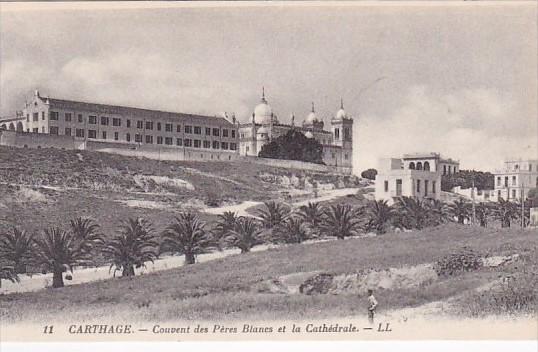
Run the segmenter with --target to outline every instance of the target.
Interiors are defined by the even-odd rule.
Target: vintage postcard
[[[0,3],[0,341],[5,342],[76,342],[322,340],[538,340],[538,135],[537,2],[447,2],[148,2]]]

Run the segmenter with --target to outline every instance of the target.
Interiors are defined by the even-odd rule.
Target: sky
[[[191,4],[115,4],[79,5],[51,4],[0,4],[0,116],[7,116],[22,108],[26,97],[36,89],[51,97],[211,115],[233,112],[243,123],[249,119],[264,87],[269,104],[282,122],[289,122],[292,112],[300,123],[309,113],[312,101],[327,125],[338,109],[342,97],[346,111],[354,118],[354,173],[376,166],[381,157],[397,157],[404,153],[433,151],[460,161],[461,169],[494,170],[507,158],[538,158],[538,44],[537,3],[465,3],[455,6],[449,3],[405,5],[401,3],[384,5],[337,3],[320,5],[271,3],[245,6],[220,6],[210,3],[195,6]]]

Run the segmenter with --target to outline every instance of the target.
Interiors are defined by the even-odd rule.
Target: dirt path
[[[3,280],[0,290],[0,294],[35,291],[51,286],[52,282],[52,273],[46,274],[20,275],[20,283],[13,283]],[[72,276],[72,280],[64,280],[66,286],[113,278],[113,274],[108,265],[94,268],[85,268],[75,269]],[[137,275],[149,273],[173,268],[182,266],[184,261],[184,256],[170,256],[158,259],[153,263],[146,263],[147,267],[137,270]],[[205,211],[212,214],[221,214],[227,211],[234,211],[241,215],[250,215],[245,211],[249,208],[264,203],[258,202],[247,201],[239,204],[217,208],[207,208]],[[317,198],[313,198],[291,204],[295,206],[306,204],[310,201],[324,201],[350,194],[355,194],[358,188],[347,188],[327,191],[321,196]],[[239,249],[228,249],[226,250],[200,255],[196,258],[198,262],[206,262],[212,260],[221,258],[240,253]],[[275,246],[271,245],[261,245],[253,248],[253,251],[262,251]]]
[[[320,192],[320,196],[316,198],[312,197],[305,200],[299,201],[290,204],[294,207],[299,207],[303,205],[306,205],[310,202],[319,202],[332,200],[332,199],[349,195],[356,194],[359,188],[345,188],[341,189],[338,189],[323,191]],[[246,210],[252,207],[258,206],[263,204],[263,202],[244,201],[244,202],[234,205],[225,206],[214,208],[207,208],[202,211],[215,215],[219,215],[227,211],[235,212],[240,216],[252,216]]]
[[[12,283],[3,279],[0,293],[5,294],[10,293],[35,291],[52,286],[52,272],[45,274],[36,274],[31,276],[25,275],[20,275],[20,283]],[[109,279],[113,278],[113,271],[110,271],[109,265],[90,268],[75,268],[72,275],[72,280],[64,280],[65,286],[75,285],[89,282]],[[136,274],[140,275],[180,267],[184,265],[184,256],[168,256],[155,260],[154,263],[146,263],[146,268],[136,269]],[[197,262],[201,263],[241,253],[239,249],[227,249],[197,256]],[[275,246],[265,245],[261,245],[253,248],[253,252],[266,250]]]

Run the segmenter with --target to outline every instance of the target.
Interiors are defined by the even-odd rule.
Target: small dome
[[[343,105],[343,101],[341,98],[341,104],[340,108],[337,112],[335,118],[336,120],[340,120],[344,119],[348,117]]]
[[[314,105],[314,103],[312,103],[312,109],[311,111],[306,118],[304,122],[304,124],[310,125],[316,122],[319,122],[319,120],[315,112]]]
[[[305,134],[306,137],[310,139],[313,138],[313,134],[309,131],[308,130]]]
[[[261,128],[257,130],[257,140],[267,140],[269,137],[268,133],[269,133],[268,129],[264,127],[261,127]]]
[[[311,112],[307,117],[305,120],[305,123],[310,124],[315,123],[313,122],[318,122],[319,120],[316,115],[315,112]]]
[[[347,118],[347,115],[344,109],[341,109],[337,111],[336,115],[336,119],[342,119]]]

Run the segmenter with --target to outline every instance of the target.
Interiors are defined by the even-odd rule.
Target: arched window
[[[19,132],[23,132],[23,126],[22,122],[19,121],[16,126],[16,130]]]
[[[9,130],[14,131],[15,129],[15,125],[12,123],[10,123],[9,126]]]
[[[421,162],[417,162],[416,169],[418,170],[422,170],[422,163]]]
[[[430,165],[428,161],[427,161],[425,162],[424,163],[424,170],[426,171],[430,171]]]
[[[415,163],[414,162],[410,162],[409,165],[409,169],[410,169],[414,170],[415,168]]]

